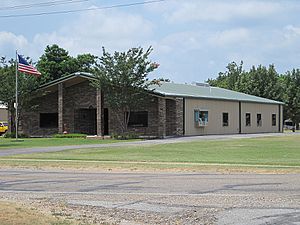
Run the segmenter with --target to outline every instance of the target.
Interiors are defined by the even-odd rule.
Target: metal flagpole
[[[15,127],[16,131],[15,129],[16,136],[15,137],[17,141],[18,137],[18,54],[16,49],[16,85],[15,92],[16,90],[15,95],[16,99],[14,100],[16,101],[15,104]]]

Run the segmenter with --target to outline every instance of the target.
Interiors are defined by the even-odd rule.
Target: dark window
[[[262,115],[261,114],[257,114],[257,126],[260,127],[262,126]]]
[[[223,126],[228,126],[229,124],[229,117],[228,113],[223,113]]]
[[[40,127],[43,128],[58,128],[58,113],[40,113]]]
[[[276,114],[272,114],[272,126],[276,126]]]
[[[246,113],[246,126],[251,126],[251,114],[250,113]]]
[[[131,127],[148,127],[148,112],[146,111],[140,111],[136,112],[130,112],[130,114],[128,126]]]

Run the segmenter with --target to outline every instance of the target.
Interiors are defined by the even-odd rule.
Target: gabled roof
[[[208,86],[200,86],[188,84],[182,84],[167,82],[161,82],[160,85],[151,85],[149,89],[153,91],[151,92],[160,96],[167,97],[197,98],[206,99],[222,100],[237,101],[258,103],[277,104],[285,104],[281,102],[268,99],[246,94],[221,88]],[[77,72],[61,78],[42,85],[39,89],[42,89],[53,86],[62,82],[76,78],[80,77],[81,78],[90,79],[88,80],[94,79],[94,75],[90,73],[81,72]]]
[[[44,88],[52,86],[66,81],[78,77],[89,79],[94,79],[94,75],[90,73],[82,72],[76,72],[60,78],[47,83],[40,86],[39,89],[44,89]]]

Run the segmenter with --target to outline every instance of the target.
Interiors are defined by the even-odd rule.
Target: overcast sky
[[[57,44],[67,50],[73,56],[84,53],[90,53],[100,56],[102,52],[101,47],[103,46],[109,51],[123,51],[133,47],[141,46],[146,48],[152,45],[154,49],[151,59],[161,65],[155,73],[155,77],[164,77],[176,82],[189,83],[195,81],[202,82],[210,78],[215,78],[220,71],[225,71],[226,65],[230,62],[243,60],[246,70],[252,65],[268,65],[273,63],[279,72],[284,72],[293,68],[300,68],[300,1],[296,0],[249,0],[245,1],[231,0],[167,0],[163,2],[135,6],[101,10],[93,10],[67,14],[25,17],[3,18],[3,16],[9,15],[92,8],[137,2],[143,2],[143,0],[65,0],[73,4],[56,5],[49,7],[34,7],[19,9],[15,8],[8,10],[3,7],[46,2],[62,2],[62,0],[1,0],[0,11],[0,56],[14,57],[16,48],[22,54],[29,56],[37,61],[47,45]]]

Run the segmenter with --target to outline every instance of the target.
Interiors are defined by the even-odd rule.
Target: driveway
[[[266,137],[282,136],[293,135],[300,135],[300,133],[265,133],[261,134],[245,134],[223,135],[217,135],[197,136],[181,137],[161,139],[148,140],[140,141],[128,142],[124,142],[105,144],[94,144],[84,145],[62,146],[43,147],[25,148],[21,148],[4,150],[0,150],[0,156],[6,156],[20,154],[28,154],[44,152],[53,152],[66,150],[73,149],[96,148],[118,147],[148,145],[166,144],[175,143],[179,143],[196,141],[207,140],[218,140],[241,139],[247,138]]]
[[[217,174],[209,173],[205,174],[199,173],[117,173],[105,172],[46,170],[14,169],[0,169],[0,199],[5,200],[10,200],[27,203],[34,207],[45,210],[57,215],[63,215],[86,222],[116,224],[218,224],[223,225],[228,224],[232,225],[249,224],[257,225],[264,224],[299,224],[300,218],[300,174],[275,175],[265,174]]]

